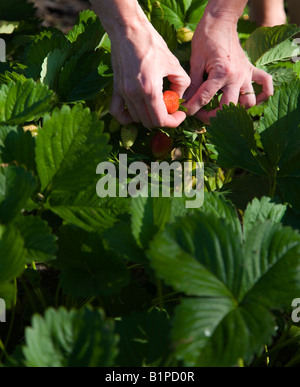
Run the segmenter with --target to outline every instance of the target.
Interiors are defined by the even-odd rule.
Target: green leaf
[[[98,121],[97,116],[88,109],[84,109],[81,105],[75,105],[72,110],[67,106],[63,106],[60,110],[55,110],[51,116],[47,115],[44,120],[43,128],[39,132],[36,143],[36,162],[42,188],[47,194],[55,192],[61,195],[65,192],[67,195],[76,194],[86,189],[95,179],[97,166],[108,154],[111,148],[107,145],[108,141],[108,135],[103,133],[103,123]]]
[[[185,22],[187,26],[188,26],[193,30],[195,30],[198,24],[204,13],[206,7],[208,3],[208,0],[193,0],[188,10],[187,11],[185,18]]]
[[[56,48],[48,54],[44,60],[42,64],[42,68],[40,76],[41,83],[48,86],[51,90],[57,91],[58,82],[59,76],[66,61],[68,56],[68,52],[58,48]]]
[[[78,229],[64,228],[60,234],[59,241],[59,249],[55,266],[61,270],[60,281],[62,288],[66,294],[70,294],[74,297],[94,297],[118,294],[129,282],[129,273],[124,263],[110,252],[105,251],[101,238],[98,234],[88,233]]]
[[[269,28],[271,27],[261,27],[255,30],[246,42],[244,48],[248,55],[252,63],[259,66],[263,66],[267,64],[276,62],[282,60],[286,60],[292,57],[295,50],[295,48],[290,40],[293,36],[297,34],[300,30],[296,25],[282,25]]]
[[[161,365],[161,360],[165,358],[169,353],[171,344],[170,339],[170,322],[166,313],[153,308],[150,312],[146,311],[142,313],[134,312],[129,315],[124,317],[120,322],[117,322],[116,331],[120,335],[119,354],[115,362],[121,367],[140,367],[153,364],[153,363],[157,366]]]
[[[204,203],[200,210],[208,214],[212,214],[228,222],[231,226],[237,233],[241,235],[241,227],[240,222],[237,211],[234,205],[221,194],[219,193],[214,192],[205,194]]]
[[[178,359],[183,359],[186,365],[205,367],[229,367],[237,365],[237,360],[243,356],[245,360],[251,360],[254,352],[260,352],[265,344],[269,344],[271,336],[275,334],[274,327],[274,319],[271,313],[259,304],[255,303],[245,303],[237,308],[228,300],[217,298],[208,298],[210,299],[185,300],[177,310],[174,324],[173,339],[176,340]]]
[[[266,175],[267,173],[268,166],[264,157],[258,148],[255,138],[256,134],[251,117],[249,116],[244,108],[230,104],[230,106],[223,106],[223,111],[219,111],[216,118],[211,119],[211,126],[207,129],[210,136],[212,144],[214,145],[218,153],[218,157],[217,159],[220,166],[229,169],[236,167],[241,168],[258,175]]]
[[[250,202],[255,198],[261,199],[264,196],[268,196],[270,189],[270,182],[267,177],[252,175],[245,175],[245,176],[235,179],[231,183],[226,184],[222,187],[221,191],[225,196],[228,199],[238,208],[242,210],[245,210]]]
[[[142,197],[140,196],[136,198],[132,198],[131,202],[132,204],[131,208],[132,214],[132,232],[134,236],[139,247],[143,247],[146,248],[149,242],[157,232],[163,229],[165,225],[169,220],[171,215],[171,200],[168,198],[158,198]]]
[[[276,66],[267,66],[263,69],[267,72],[272,76],[273,80],[273,84],[275,88],[281,87],[282,86],[286,83],[292,83],[297,77],[296,73],[294,72],[292,68],[288,68],[283,66],[282,67]]]
[[[129,206],[130,202],[125,198],[99,198],[96,193],[96,181],[91,179],[89,187],[86,189],[74,194],[70,194],[66,193],[51,195],[47,203],[45,203],[45,207],[59,216],[69,224],[75,225],[89,232],[96,232],[100,233],[112,227],[119,219],[122,214],[127,214],[129,211]]]
[[[284,165],[293,157],[300,158],[300,132],[299,128],[300,122],[300,80],[295,81],[285,85],[276,91],[274,96],[270,98],[267,107],[265,108],[264,117],[261,118],[258,130],[260,135],[261,142],[264,148],[269,163],[276,172],[278,166],[284,169]]]
[[[0,299],[1,297],[4,301],[5,299],[5,305],[6,309],[8,309],[12,307],[14,301],[15,295],[15,288],[14,284],[9,282],[4,282],[6,283],[1,282],[0,285]],[[0,305],[0,316],[1,314],[1,303]],[[0,259],[1,261],[1,257]]]
[[[184,292],[187,296],[176,310],[172,334],[175,346],[176,357],[187,366],[236,366],[238,359],[251,360],[254,355],[262,350],[265,344],[269,344],[275,332],[274,328],[275,320],[273,313],[290,307],[291,300],[298,296],[300,289],[300,235],[289,228],[284,228],[278,223],[266,222],[256,225],[248,235],[244,244],[232,227],[212,214],[200,213],[187,217],[168,227],[151,242],[148,256],[157,275],[179,292]]]
[[[15,167],[9,167],[7,168],[0,168],[0,223],[6,224],[12,221],[26,206],[36,186],[36,182],[34,178],[30,172],[26,172],[23,168]]]
[[[2,286],[2,283],[7,283],[13,279],[17,277],[24,271],[25,265],[25,257],[23,248],[24,244],[23,240],[20,235],[18,231],[14,228],[10,226],[4,226],[0,225],[0,286]]]
[[[80,311],[74,310],[68,311],[62,307],[57,310],[51,308],[46,311],[44,318],[36,314],[32,320],[32,327],[26,328],[25,337],[26,344],[22,347],[25,359],[25,366],[31,367],[107,367],[112,365],[117,352],[117,338],[114,332],[114,327],[112,321],[105,320],[102,310],[97,310],[83,309]]]
[[[13,81],[13,82],[22,81],[22,82],[26,81],[26,77],[22,74],[19,74],[19,71],[22,71],[22,65],[18,64],[15,64],[7,62],[1,62],[0,65],[0,83],[8,84]]]
[[[293,41],[287,40],[283,42],[282,42],[268,52],[266,53],[257,61],[255,65],[259,68],[282,61],[287,61],[292,59],[295,54],[295,47],[292,42]],[[299,28],[298,33],[300,30]]]
[[[236,294],[238,293],[241,271],[243,257],[240,253],[240,237],[234,231],[231,226],[222,219],[219,220],[216,216],[211,214],[198,213],[196,214],[179,220],[171,226],[167,226],[166,230],[162,233],[158,234],[150,244],[150,249],[148,255],[157,274],[176,290],[184,292],[192,296],[200,296],[213,297],[217,295],[225,297],[229,296],[229,289],[236,288]]]
[[[5,126],[1,125],[0,128],[0,163],[7,164],[11,164],[16,163],[20,166],[27,169],[35,171],[35,141],[30,131],[24,131],[23,128],[10,126]]]
[[[278,180],[278,184],[283,194],[284,198],[284,200],[292,205],[294,210],[300,213],[300,204],[299,200],[300,190],[300,183],[299,176],[297,177],[279,177]]]
[[[68,33],[67,38],[72,44],[71,51],[71,56],[76,55],[81,56],[85,53],[89,53],[95,51],[99,45],[105,33],[105,31],[98,17],[93,11],[87,10],[79,14],[76,24],[73,29]]]
[[[190,27],[194,30],[196,27],[203,14],[208,1],[206,0],[162,0],[159,2],[152,0],[153,5],[152,14],[152,18],[159,20],[166,20],[177,29],[186,26]]]
[[[2,85],[0,88],[0,122],[12,125],[21,125],[28,121],[31,121],[39,118],[51,109],[53,101],[53,93],[45,86],[41,84],[36,84],[32,79],[24,81],[26,82],[20,81],[6,85]]]
[[[44,263],[54,259],[57,249],[56,242],[56,238],[51,234],[51,230],[45,221],[40,218],[36,216],[19,216],[14,220],[14,225],[18,230],[24,241],[24,250],[27,265],[33,262],[31,261],[36,261]]]
[[[297,294],[300,283],[300,234],[287,227],[283,228],[281,224],[268,221],[259,225],[255,228],[255,232],[248,233],[245,245],[246,263],[240,297],[243,297],[245,301],[258,302],[268,308],[276,310],[287,308],[293,299],[297,298]]]
[[[50,53],[58,48],[64,52],[69,52],[71,46],[70,42],[66,39],[65,35],[59,30],[55,30],[53,31],[44,31],[39,35],[35,36],[35,40],[31,44],[28,49],[26,53],[25,64],[27,68],[25,73],[28,78],[38,79],[41,73],[43,64]]]
[[[128,218],[128,221],[118,222],[114,226],[103,233],[103,237],[107,243],[110,250],[119,256],[131,262],[145,263],[147,261],[144,250],[138,246],[137,242],[132,233],[131,224]]]
[[[256,227],[257,222],[263,222],[267,220],[271,220],[273,222],[281,222],[285,214],[287,209],[287,205],[284,205],[270,201],[273,199],[264,196],[261,200],[255,198],[248,206],[244,214],[243,225],[244,235],[247,240],[247,235],[251,233],[253,227]]]
[[[105,52],[98,50],[99,51],[88,53],[84,53],[80,55],[73,56],[70,61],[65,64],[60,74],[58,84],[58,91],[61,101],[68,102],[77,102],[92,98],[112,81],[111,75],[112,75],[110,68],[106,63],[107,55]]]

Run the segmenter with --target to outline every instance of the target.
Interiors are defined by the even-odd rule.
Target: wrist
[[[239,19],[242,15],[245,7],[247,3],[247,0],[228,0],[225,7],[223,0],[210,0],[206,8],[203,18],[209,22],[213,24],[217,23],[218,24],[220,23],[234,26],[236,27]]]
[[[111,39],[120,39],[132,34],[142,25],[149,22],[147,18],[137,1],[127,0],[90,0],[101,22]]]

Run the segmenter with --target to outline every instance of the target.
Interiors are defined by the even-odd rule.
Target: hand
[[[114,90],[111,107],[111,113],[121,124],[125,125],[134,122],[141,122],[145,128],[164,127],[168,127],[173,128],[177,127],[183,122],[187,115],[183,112],[179,111],[172,115],[168,115],[163,99],[163,79],[167,76],[171,84],[170,89],[177,92],[181,98],[190,84],[190,78],[183,69],[177,59],[169,50],[164,40],[146,19],[141,23],[135,23],[134,27],[128,27],[126,36],[115,36],[111,37],[112,45],[112,62],[114,73]]]
[[[192,44],[191,69],[190,75],[191,79],[191,85],[184,97],[186,100],[186,106],[189,115],[194,115],[205,123],[209,123],[210,118],[216,115],[217,111],[222,108],[223,104],[228,105],[231,101],[235,104],[240,103],[247,109],[261,103],[273,94],[273,86],[272,77],[263,71],[254,67],[247,58],[240,44],[235,24],[228,18],[223,20],[220,15],[217,19],[211,17],[203,18],[196,29]],[[210,102],[220,89],[223,93],[219,108],[213,110],[208,112],[202,108]],[[256,97],[254,91],[252,82],[262,85],[263,90],[261,94]],[[203,80],[207,73],[208,79]]]

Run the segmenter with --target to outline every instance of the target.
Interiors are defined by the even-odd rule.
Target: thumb
[[[171,74],[167,76],[171,84],[170,87],[171,90],[176,92],[179,96],[181,99],[188,88],[190,86],[191,82],[190,78],[186,72],[181,68],[179,72],[175,74]]]

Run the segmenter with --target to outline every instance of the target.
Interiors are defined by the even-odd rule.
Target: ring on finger
[[[257,94],[253,91],[249,92],[242,92],[241,90],[240,95],[244,96],[242,95],[248,95]]]

